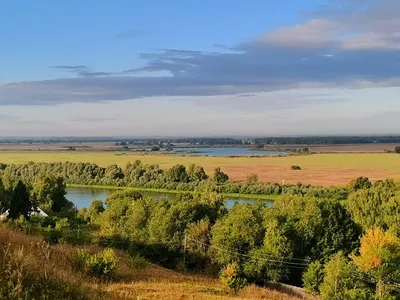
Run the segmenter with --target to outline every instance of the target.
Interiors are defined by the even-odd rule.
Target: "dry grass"
[[[59,245],[48,248],[41,238],[27,236],[22,233],[11,230],[0,225],[0,262],[4,262],[5,250],[13,252],[23,248],[24,254],[24,273],[34,276],[40,283],[47,277],[55,278],[60,285],[75,289],[74,294],[70,299],[78,299],[78,296],[86,296],[90,299],[131,299],[135,300],[156,299],[172,300],[181,299],[215,300],[220,299],[242,299],[257,300],[266,299],[287,300],[296,298],[277,292],[253,286],[246,287],[238,296],[229,295],[217,279],[204,276],[183,274],[152,265],[142,270],[137,270],[127,267],[127,257],[120,252],[120,260],[115,281],[102,283],[78,273],[73,270],[70,258],[75,248],[67,245]],[[91,247],[90,251],[99,251],[99,248]],[[57,299],[66,299],[59,296]],[[0,283],[2,278],[0,270]]]
[[[279,182],[294,183],[302,182],[307,184],[322,185],[345,185],[352,179],[361,176],[366,176],[373,180],[391,178],[400,179],[400,155],[396,154],[372,153],[319,154],[304,156],[276,157],[239,157],[235,158],[223,157],[180,157],[160,155],[144,155],[132,154],[118,155],[112,152],[36,152],[19,151],[15,152],[0,152],[0,162],[8,163],[45,162],[65,161],[78,162],[88,162],[95,163],[101,166],[107,166],[114,163],[124,167],[127,163],[138,159],[149,164],[158,164],[163,168],[168,168],[176,164],[188,165],[194,163],[203,166],[210,175],[214,168],[219,166],[234,180],[245,180],[248,174],[256,173],[261,181]],[[302,171],[293,171],[289,168],[293,165],[298,165],[302,167]]]

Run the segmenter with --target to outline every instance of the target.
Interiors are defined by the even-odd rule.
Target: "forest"
[[[103,170],[91,165],[77,164],[73,168],[68,164],[29,164],[22,166],[2,166],[0,189],[1,210],[8,213],[6,224],[30,234],[43,235],[48,243],[91,244],[127,251],[133,261],[144,260],[184,272],[204,273],[220,277],[235,293],[251,282],[264,287],[270,282],[281,282],[304,287],[309,294],[320,295],[321,299],[400,299],[400,183],[392,180],[372,182],[362,177],[352,181],[338,197],[323,193],[317,194],[302,191],[294,193],[282,193],[271,208],[260,202],[252,204],[236,204],[231,210],[227,210],[223,198],[215,190],[215,185],[206,185],[193,194],[179,193],[174,200],[156,200],[129,189],[114,192],[105,202],[94,200],[90,207],[76,211],[71,203],[65,199],[65,182],[90,182],[94,180],[124,179],[116,169]],[[183,174],[177,167],[161,175],[171,181],[206,181],[200,167]],[[39,206],[49,216],[43,217],[31,213]],[[142,174],[136,163],[131,165],[132,171],[123,174]],[[224,180],[212,178],[218,183],[228,179],[220,174]],[[69,175],[65,180],[55,174]],[[74,168],[85,171],[73,173]]]

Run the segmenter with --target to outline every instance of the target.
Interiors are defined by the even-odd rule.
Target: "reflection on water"
[[[93,199],[98,199],[103,201],[111,194],[117,190],[114,189],[88,188],[82,188],[68,187],[67,190],[67,199],[74,203],[78,208],[89,207]],[[147,192],[139,192],[145,196],[149,196],[159,200],[164,198],[168,198],[172,199],[176,196],[171,193]],[[241,203],[253,203],[256,201],[251,199],[237,198],[226,198],[227,208],[230,209],[236,202]],[[265,200],[265,202],[272,206],[272,201]]]

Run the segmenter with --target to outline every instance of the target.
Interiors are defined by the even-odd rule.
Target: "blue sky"
[[[4,1],[0,3],[0,37],[3,41],[0,50],[0,136],[124,135],[139,136],[332,134],[369,134],[400,133],[400,48],[400,0],[373,0],[241,1],[237,0],[201,1],[172,0],[120,1],[26,1]]]

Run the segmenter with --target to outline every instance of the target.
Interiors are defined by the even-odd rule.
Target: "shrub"
[[[140,255],[141,254],[133,254],[132,256],[131,254],[128,260],[128,265],[133,268],[138,270],[143,269],[145,269],[149,264],[148,260]]]
[[[237,264],[233,263],[228,265],[220,271],[220,279],[222,283],[226,286],[235,294],[236,294],[247,285],[247,280],[244,278],[239,276],[239,269],[237,265]]]
[[[291,168],[291,170],[301,170],[301,167],[296,165],[292,165]]]
[[[107,249],[103,250],[103,252],[95,254],[91,254],[85,250],[79,250],[76,251],[73,255],[72,259],[75,269],[79,271],[87,274],[91,276],[102,278],[112,278],[115,274],[116,269],[118,261],[118,257],[112,249]]]

